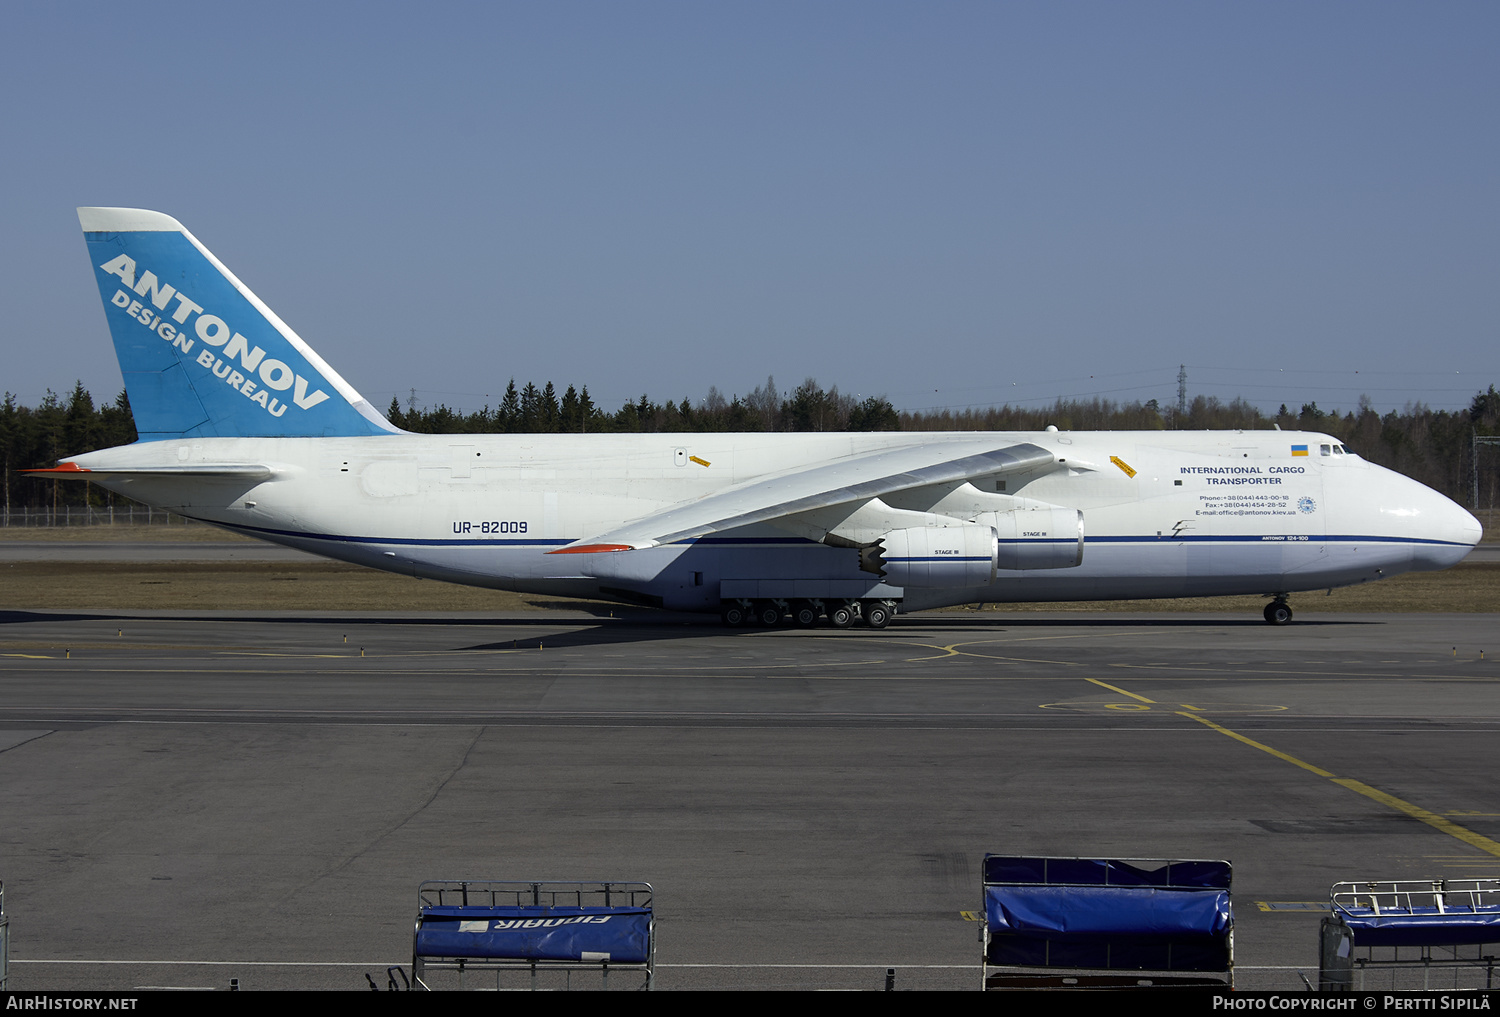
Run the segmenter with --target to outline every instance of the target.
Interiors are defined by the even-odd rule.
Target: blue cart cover
[[[647,963],[652,909],[641,907],[564,907],[560,906],[496,907],[430,906],[421,909],[414,950],[417,956],[625,963]]]
[[[1439,911],[1436,907],[1419,907],[1393,914],[1376,914],[1372,909],[1340,907],[1335,910],[1351,931],[1356,946],[1423,946],[1468,945],[1500,942],[1500,907],[1489,906],[1471,909]]]
[[[1227,862],[1191,861],[1136,863],[1123,860],[987,856],[984,867],[986,920],[989,934],[986,961],[993,965],[1182,971],[1224,971],[1230,963],[1232,919],[1229,888],[1232,874]]]
[[[1132,936],[1186,938],[1214,938],[1223,936],[1231,926],[1229,896],[1226,891],[1185,891],[1142,888],[1047,886],[987,887],[987,920],[992,934],[1009,933],[1061,941],[1113,936]]]

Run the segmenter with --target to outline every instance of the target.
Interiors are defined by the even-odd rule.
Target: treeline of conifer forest
[[[1042,408],[1004,406],[956,411],[899,411],[883,396],[857,399],[808,379],[792,391],[780,391],[772,378],[746,395],[725,399],[714,386],[702,400],[658,403],[645,394],[612,412],[595,405],[586,388],[569,385],[559,398],[554,384],[510,383],[498,405],[467,413],[441,404],[429,407],[392,399],[386,414],[393,425],[418,433],[590,433],[1040,430],[1051,424],[1063,430],[1281,429],[1330,433],[1363,458],[1406,474],[1468,506],[1471,500],[1478,456],[1479,507],[1494,508],[1500,471],[1500,445],[1475,444],[1474,436],[1500,436],[1500,394],[1493,385],[1476,395],[1467,409],[1447,412],[1417,404],[1381,415],[1364,396],[1354,409],[1324,412],[1314,402],[1268,415],[1245,401],[1198,396],[1181,408],[1160,406],[1156,400],[1122,403],[1103,399],[1061,400]],[[0,404],[0,445],[4,462],[3,509],[90,504],[99,507],[127,502],[93,485],[42,481],[17,475],[18,469],[49,465],[62,457],[135,441],[136,433],[125,392],[101,406],[79,382],[65,398],[49,391],[38,407],[24,407],[8,392]]]

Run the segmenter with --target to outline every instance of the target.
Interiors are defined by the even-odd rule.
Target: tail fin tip
[[[106,207],[80,207],[76,209],[83,232],[186,232],[185,228],[174,218],[163,213],[145,209]]]

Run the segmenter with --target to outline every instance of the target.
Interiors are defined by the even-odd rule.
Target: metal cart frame
[[[644,975],[643,990],[654,986],[654,891],[649,883],[614,881],[535,881],[435,880],[421,883],[418,893],[418,913],[414,930],[412,971],[416,988],[428,989],[430,971],[457,971],[459,988],[468,988],[466,975],[473,971],[494,972],[497,989],[505,972],[529,974],[530,988],[538,988],[538,972],[566,972],[564,986],[571,987],[574,972],[597,972],[607,990],[611,972],[638,972]]]
[[[1321,923],[1319,947],[1319,987],[1321,991],[1494,989],[1495,969],[1500,956],[1500,879],[1431,879],[1427,880],[1373,880],[1335,883],[1330,892],[1330,915]],[[1389,976],[1389,984],[1366,985],[1375,972]]]
[[[987,855],[983,865],[982,988],[1114,989],[1135,987],[1221,990],[1234,988],[1231,864],[1221,860],[1110,859],[999,856]]]

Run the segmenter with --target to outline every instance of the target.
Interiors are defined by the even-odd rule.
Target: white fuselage
[[[905,610],[984,601],[1076,600],[1279,593],[1344,586],[1415,570],[1444,568],[1460,561],[1480,537],[1479,523],[1459,506],[1423,485],[1350,454],[1319,454],[1337,440],[1314,432],[1047,432],[759,434],[469,435],[163,440],[89,453],[70,460],[102,474],[95,482],[136,499],[248,534],[342,560],[421,577],[513,590],[616,598],[687,610],[715,610],[727,590],[803,590],[807,596],[859,588],[903,602]],[[752,480],[884,449],[944,445],[956,455],[1029,442],[1055,454],[1058,463],[1036,472],[906,492],[846,513],[856,530],[956,525],[1043,504],[1081,510],[1085,535],[1082,559],[1075,567],[998,571],[991,582],[959,587],[895,588],[860,568],[857,548],[820,542],[829,517],[747,527],[693,540],[613,554],[548,554],[564,545]],[[170,475],[103,476],[108,468],[183,467],[204,464],[264,464],[273,474],[267,479]]]

